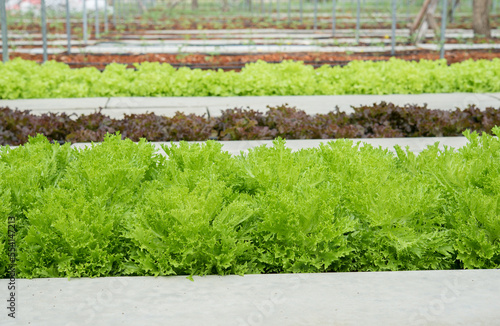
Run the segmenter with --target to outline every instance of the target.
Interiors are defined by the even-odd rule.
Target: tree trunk
[[[474,37],[484,37],[491,38],[491,29],[489,19],[489,15],[491,8],[491,0],[473,0],[473,23]]]
[[[197,10],[198,8],[198,0],[192,0],[191,5],[191,9],[193,10]]]

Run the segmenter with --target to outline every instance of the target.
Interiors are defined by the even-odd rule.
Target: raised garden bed
[[[260,140],[278,137],[289,139],[375,138],[386,137],[429,137],[458,136],[468,129],[473,131],[490,133],[493,127],[500,124],[500,110],[493,108],[479,109],[473,106],[453,111],[430,110],[425,106],[410,105],[400,106],[382,102],[371,106],[354,107],[354,112],[349,114],[338,111],[325,114],[310,115],[293,107],[283,106],[271,108],[265,113],[239,108],[224,110],[220,116],[210,117],[191,114],[178,113],[173,117],[160,116],[153,113],[125,115],[124,119],[112,119],[100,111],[93,114],[79,116],[53,113],[38,115],[34,115],[29,112],[0,108],[0,145],[17,145],[26,143],[29,137],[40,133],[45,135],[50,141],[69,142],[79,142],[102,141],[106,133],[114,133],[118,131],[125,137],[137,141],[142,138],[152,141],[202,141],[210,139],[217,140]]]
[[[241,72],[227,71],[215,71],[184,68],[176,69],[167,64],[147,63],[137,64],[137,71],[127,69],[125,65],[114,64],[107,66],[104,72],[91,68],[70,69],[68,65],[51,61],[41,65],[34,62],[17,59],[0,65],[0,99],[129,96],[251,96],[274,95],[330,95],[353,94],[409,94],[432,93],[473,92],[500,92],[500,59],[490,60],[470,60],[449,65],[444,60],[436,61],[423,60],[416,62],[393,59],[378,62],[366,61],[353,61],[343,67],[333,67],[325,66],[315,69],[300,62],[287,61],[277,64],[271,64],[261,61],[245,65]]]
[[[312,17],[304,17],[302,24],[296,16],[289,22],[284,12],[282,18],[278,20],[267,17],[247,17],[243,16],[229,17],[216,17],[208,15],[193,17],[176,17],[168,16],[155,18],[154,23],[149,19],[137,19],[129,18],[125,21],[115,26],[110,19],[108,23],[108,27],[112,34],[119,35],[124,32],[133,32],[138,33],[151,30],[214,30],[237,29],[286,29],[309,30],[313,29],[314,22]],[[41,28],[39,23],[34,23],[30,20],[26,19],[24,23],[18,22],[9,24],[9,29],[19,31],[41,32]],[[390,18],[380,21],[372,17],[372,22],[361,22],[360,29],[391,29],[391,22]],[[472,27],[469,17],[457,17],[454,22],[446,24],[448,29],[471,29]],[[355,16],[346,17],[338,16],[336,27],[338,29],[356,29]],[[47,28],[50,33],[60,33],[65,31],[65,20],[50,21]],[[321,15],[318,19],[318,28],[327,30],[331,29],[331,17]],[[71,23],[72,32],[75,34],[81,33],[82,23]],[[492,15],[490,19],[492,30],[498,26],[498,15]],[[397,28],[406,28],[409,23],[398,22]],[[105,24],[101,21],[100,30],[104,31]],[[95,25],[91,24],[88,29],[92,29]],[[344,21],[347,17],[348,21]]]
[[[500,264],[500,237],[497,204],[500,193],[500,141],[492,136],[465,133],[470,142],[462,149],[430,147],[417,156],[396,146],[396,154],[367,145],[360,148],[351,141],[339,140],[320,147],[294,152],[286,148],[283,140],[275,140],[273,148],[259,147],[242,156],[232,156],[222,151],[219,143],[210,141],[203,145],[182,143],[178,146],[163,146],[168,158],[157,154],[154,146],[143,141],[136,143],[108,135],[103,143],[83,150],[49,143],[43,136],[38,136],[25,145],[14,149],[0,148],[0,216],[4,222],[0,234],[0,275],[7,278],[7,220],[9,216],[16,220],[17,269],[19,278],[139,275],[185,275],[267,273],[499,268]],[[493,128],[493,133],[500,136],[500,128]]]
[[[113,63],[128,64],[128,68],[134,68],[133,63],[152,62],[168,63],[176,67],[185,67],[207,69],[241,70],[248,63],[261,60],[271,63],[278,63],[285,60],[302,61],[306,64],[321,68],[322,65],[343,66],[354,60],[361,60],[386,61],[393,57],[390,53],[358,53],[354,54],[340,53],[269,53],[265,54],[229,55],[183,54],[138,54],[118,55],[85,53],[87,54],[65,54],[49,55],[47,59],[68,64],[71,68],[92,67],[103,69],[109,64]],[[446,52],[445,58],[449,64],[460,62],[471,59],[475,60],[482,59],[492,59],[500,57],[500,50],[454,50]],[[423,60],[439,60],[439,54],[435,51],[418,50],[398,52],[395,57],[399,59],[416,61]],[[35,61],[41,63],[43,58],[41,54],[14,53],[9,54],[11,59],[18,58]]]

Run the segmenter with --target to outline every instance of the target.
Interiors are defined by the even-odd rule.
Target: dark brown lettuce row
[[[0,145],[19,145],[27,142],[28,138],[39,133],[44,134],[49,140],[61,142],[79,142],[102,141],[105,134],[120,131],[122,136],[137,141],[142,137],[150,141],[201,141],[209,139],[224,140],[249,140],[272,139],[278,136],[287,139],[377,138],[386,137],[418,137],[459,136],[466,130],[490,133],[494,126],[500,126],[500,110],[491,107],[481,110],[472,105],[465,109],[457,109],[453,111],[431,110],[425,106],[411,105],[400,106],[390,103],[383,102],[369,106],[353,107],[354,112],[349,114],[338,110],[323,114],[309,115],[304,111],[286,105],[270,108],[264,113],[248,109],[239,108],[223,110],[220,116],[212,118],[193,114],[188,115],[178,112],[172,117],[159,116],[153,113],[125,115],[123,119],[113,119],[103,114],[101,108],[93,114],[77,116],[53,113],[34,115],[27,111],[12,110],[8,108],[0,108]]]

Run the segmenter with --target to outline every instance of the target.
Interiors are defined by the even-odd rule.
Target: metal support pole
[[[66,0],[66,23],[67,41],[67,53],[70,54],[71,54],[71,34],[70,15],[69,0]]]
[[[391,55],[394,56],[395,54],[396,33],[396,13],[397,5],[396,1],[398,0],[392,0],[392,21],[391,40]],[[448,0],[443,0],[446,1]]]
[[[41,0],[41,10],[42,28],[42,32],[43,52],[43,62],[45,62],[48,60],[47,49],[47,37],[46,18],[46,7],[45,0]]]
[[[4,0],[0,0],[0,19],[1,23],[2,39],[2,52],[3,62],[7,62],[9,60],[8,49],[8,37],[7,28],[6,7],[6,1]]]
[[[288,0],[287,17],[288,15],[288,23],[290,23],[291,19],[291,0]]]
[[[317,28],[317,16],[318,4],[318,0],[314,0],[314,27],[313,27],[315,31]]]
[[[87,15],[86,0],[83,0],[83,35],[84,43],[86,46],[87,42]]]
[[[117,24],[119,24],[123,23],[123,1],[121,0],[117,0],[117,10],[118,8],[117,15]]]
[[[356,28],[355,35],[357,45],[359,43],[360,25],[360,9],[361,5],[360,0],[357,0],[357,5],[356,22]]]
[[[108,6],[107,0],[104,3],[104,23],[105,33],[108,33],[109,29],[108,22],[107,5]]]
[[[95,38],[98,39],[99,39],[99,15],[98,4],[98,0],[95,0],[95,34]]]
[[[333,0],[332,11],[332,34],[333,38],[335,36],[336,22],[336,0]]]
[[[445,48],[444,50],[445,40],[446,25],[447,17],[447,0],[443,0],[442,11],[441,33],[440,38],[440,47],[441,45],[440,52],[440,59],[444,59]]]
[[[114,28],[116,29],[116,15],[117,7],[115,5],[115,0],[112,0],[113,11],[112,18]]]
[[[300,23],[303,23],[303,0],[300,0]]]
[[[276,0],[277,4],[277,19],[279,22],[280,18],[280,0]]]
[[[128,1],[124,0],[123,1],[124,5],[124,9],[123,18],[125,23],[127,23],[127,21],[130,15],[130,6]]]
[[[452,0],[451,9],[450,23],[451,21],[452,23],[455,16],[455,12],[457,0]]]
[[[410,0],[407,0],[406,16],[406,20],[410,20]]]

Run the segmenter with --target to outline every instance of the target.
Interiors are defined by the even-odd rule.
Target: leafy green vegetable
[[[7,218],[14,215],[17,225],[18,273],[20,277],[88,277],[126,275],[190,275],[264,273],[500,268],[500,140],[490,135],[465,132],[470,143],[459,149],[430,146],[417,156],[397,146],[396,153],[347,140],[332,141],[319,147],[293,152],[278,137],[272,147],[261,146],[236,156],[223,151],[221,144],[213,141],[191,144],[184,142],[163,147],[166,157],[156,153],[155,147],[143,140],[137,143],[122,139],[120,134],[106,136],[104,142],[84,149],[72,149],[67,145],[50,144],[43,136],[38,136],[19,148],[1,147],[0,152],[0,275],[7,278]],[[500,128],[494,126],[493,133],[500,137]]]
[[[388,61],[353,61],[344,67],[331,67],[326,65],[316,69],[301,62],[285,61],[278,64],[270,64],[263,61],[247,64],[240,72],[205,70],[184,68],[176,69],[168,64],[146,62],[135,65],[136,70],[126,68],[126,65],[109,64],[102,73],[95,68],[70,69],[68,65],[52,61],[39,65],[34,62],[17,58],[6,63],[0,63],[0,99],[132,96],[249,96],[272,95],[325,95],[348,94],[408,94],[464,92],[500,92],[500,59],[474,61],[470,60],[448,66],[445,60],[411,62],[392,58]]]

